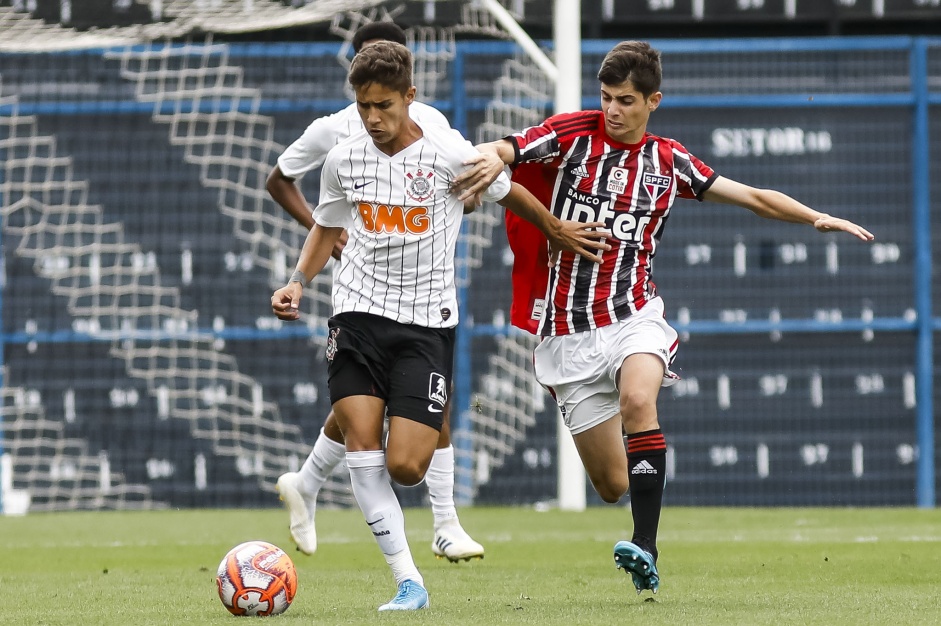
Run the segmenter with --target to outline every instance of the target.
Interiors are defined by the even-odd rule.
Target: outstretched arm
[[[493,142],[476,145],[479,153],[464,161],[464,165],[471,166],[455,178],[452,184],[452,192],[460,194],[459,198],[463,201],[468,201],[488,187],[503,170],[505,165],[512,164],[515,158],[515,152],[512,144],[506,140],[500,140]]]
[[[306,239],[293,275],[289,280],[288,284],[275,291],[271,299],[272,310],[278,318],[288,321],[299,319],[299,305],[302,295],[303,287],[324,268],[339,237],[345,232],[343,228],[337,227],[325,227],[315,224]]]
[[[557,253],[563,249],[576,253],[593,262],[599,263],[603,260],[596,252],[610,250],[610,245],[603,241],[610,234],[600,229],[605,227],[603,222],[582,223],[571,221],[561,221],[543,206],[533,194],[517,183],[512,183],[510,192],[498,202],[520,217],[534,224],[547,238],[551,253]],[[556,254],[551,254],[552,261]]]
[[[864,228],[850,221],[819,212],[778,191],[754,188],[720,176],[713,183],[702,195],[704,200],[740,206],[750,210],[761,217],[795,223],[811,224],[820,232],[842,231],[846,232],[864,241],[873,241],[874,235]]]

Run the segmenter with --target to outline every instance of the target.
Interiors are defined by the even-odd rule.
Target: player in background
[[[304,286],[323,269],[344,230],[350,234],[332,285],[334,314],[330,319],[326,353],[330,394],[335,418],[343,434],[354,496],[395,577],[398,593],[378,610],[416,610],[428,607],[428,595],[406,540],[403,514],[390,480],[412,486],[424,479],[438,442],[452,374],[454,329],[459,321],[454,277],[454,256],[464,205],[449,188],[475,150],[456,130],[433,124],[419,125],[408,113],[416,91],[411,79],[412,59],[407,47],[385,40],[365,46],[353,59],[348,79],[356,94],[356,107],[366,127],[329,150],[321,174],[320,202],[313,212],[314,222],[290,281],[271,296],[272,309],[281,320],[296,320]],[[536,224],[555,250],[572,250],[591,263],[601,261],[594,253],[608,248],[593,231],[600,223],[567,225],[547,211],[532,194],[503,175],[481,192],[484,200],[497,201]],[[383,447],[383,421],[389,412],[388,439]]]
[[[718,175],[674,140],[647,133],[647,123],[662,99],[660,54],[645,42],[628,41],[618,44],[605,56],[599,72],[602,110],[560,114],[501,140],[477,147],[498,155],[507,165],[534,163],[539,172],[519,168],[525,184],[561,219],[603,221],[613,237],[600,265],[586,263],[564,252],[550,270],[544,296],[532,295],[523,281],[514,282],[514,305],[525,311],[513,321],[523,328],[529,326],[527,317],[538,321],[538,332],[544,339],[533,352],[536,377],[555,397],[595,490],[607,502],[617,502],[629,488],[634,529],[631,541],[619,541],[613,549],[617,567],[629,572],[638,592],[659,587],[657,538],[665,476],[666,443],[658,419],[656,401],[661,384],[671,381],[670,365],[678,343],[677,334],[665,321],[663,306],[651,277],[652,262],[676,197],[738,205],[766,218],[809,225],[821,232],[843,231],[868,242],[874,235],[852,222],[821,213],[778,191],[754,188]],[[539,274],[541,260],[517,256],[514,272]],[[475,193],[477,172],[472,168],[454,182],[467,195]],[[511,247],[532,250],[539,243],[531,239],[520,241],[509,223]]]
[[[363,124],[354,102],[335,114],[315,119],[300,137],[283,152],[268,177],[267,189],[274,200],[298,222],[310,230],[314,224],[311,210],[296,181],[300,176],[321,166],[329,150],[342,140],[363,129]],[[327,417],[310,454],[298,472],[285,473],[277,480],[278,491],[290,514],[290,532],[299,550],[312,555],[317,549],[315,518],[318,494],[330,475],[345,456],[344,438],[332,411]],[[443,428],[425,480],[433,513],[435,533],[431,546],[434,555],[454,561],[484,557],[484,547],[469,536],[460,523],[454,502],[454,452],[450,438],[450,401],[445,408]],[[393,22],[372,22],[357,30],[352,41],[354,52],[358,53],[363,46],[378,41],[392,41],[405,45],[406,33]],[[449,127],[448,119],[436,109],[415,100],[409,107],[409,116],[422,126],[433,124]],[[484,164],[486,177],[492,182],[503,169],[504,163],[492,155]],[[345,232],[337,242],[333,257],[339,259],[346,241]]]

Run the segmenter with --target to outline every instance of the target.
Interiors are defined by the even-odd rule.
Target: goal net
[[[8,284],[4,311],[18,337],[5,348],[3,420],[0,424],[4,505],[8,512],[81,508],[147,508],[185,505],[266,505],[278,475],[300,467],[330,407],[321,356],[330,304],[328,274],[318,277],[304,296],[303,325],[282,325],[266,311],[267,294],[285,281],[307,233],[269,199],[264,182],[278,155],[311,119],[343,107],[352,34],[365,22],[391,19],[420,3],[343,0],[300,2],[221,0],[149,2],[153,20],[132,26],[81,30],[42,21],[17,3],[0,6],[0,203]],[[476,407],[458,407],[458,497],[468,503],[517,446],[546,403],[530,372],[531,338],[499,332],[492,347],[474,341],[474,371],[463,373]],[[467,3],[451,26],[415,26],[406,30],[415,56],[415,83],[426,102],[449,97],[455,35],[506,36],[486,11]],[[494,95],[471,138],[493,139],[539,119],[549,98],[545,77],[512,56],[502,66]],[[502,209],[488,204],[464,220],[458,263],[459,288],[466,289],[498,236]],[[221,35],[320,23],[344,40],[332,54],[313,43],[284,58],[284,46],[217,43]],[[290,75],[305,63],[315,64],[321,101],[310,107],[296,96],[313,92],[311,84],[293,85]],[[348,478],[338,471],[320,497],[325,505],[350,505]],[[315,181],[304,181],[306,197],[316,197]]]

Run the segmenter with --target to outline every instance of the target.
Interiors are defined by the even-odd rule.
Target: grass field
[[[636,596],[628,577],[613,567],[612,546],[617,540],[628,537],[629,513],[623,508],[605,507],[581,513],[483,508],[462,510],[463,523],[488,550],[484,561],[454,564],[434,559],[430,551],[431,515],[426,509],[405,512],[412,549],[431,596],[431,610],[404,614],[378,614],[375,608],[395,594],[392,578],[358,510],[319,512],[320,550],[310,558],[294,551],[286,530],[286,515],[277,509],[50,514],[0,518],[0,591],[4,599],[0,624],[78,624],[233,624],[245,619],[269,619],[278,624],[543,624],[724,624],[941,624],[941,510],[881,509],[668,509],[664,511],[660,541],[661,593]],[[299,590],[293,605],[282,617],[238,618],[228,615],[217,597],[214,580],[217,565],[229,548],[248,539],[265,539],[289,550],[299,571]]]

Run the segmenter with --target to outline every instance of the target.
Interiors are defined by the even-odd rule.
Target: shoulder
[[[358,113],[354,102],[346,107],[334,113],[322,116],[315,119],[308,125],[308,130],[316,130],[329,129],[336,133],[347,129],[349,120],[353,119],[354,117],[358,119]]]
[[[464,169],[464,162],[472,155],[477,153],[476,149],[457,129],[431,124],[422,125],[422,130],[426,144],[434,154],[435,161],[442,167],[450,170],[455,173]]]
[[[450,127],[450,123],[444,114],[434,107],[418,101],[413,101],[409,109],[409,114],[411,118],[417,122],[427,124],[433,124],[441,126]]]
[[[452,151],[458,151],[467,148],[473,150],[469,142],[459,131],[448,126],[443,126],[435,124],[425,124],[421,126],[424,137],[433,147],[438,152],[446,154]]]
[[[344,159],[349,158],[351,154],[361,149],[365,151],[365,143],[372,140],[371,139],[364,127],[337,142],[327,153],[324,165],[325,168],[333,166],[338,162]]]
[[[558,132],[579,133],[589,133],[599,129],[601,126],[600,121],[603,115],[601,111],[578,111],[574,112],[557,114],[547,118],[544,124],[554,129]]]
[[[645,137],[645,141],[647,145],[657,145],[662,150],[666,150],[671,152],[676,151],[682,153],[688,154],[688,152],[684,145],[677,140],[669,137],[664,137],[648,133]]]

